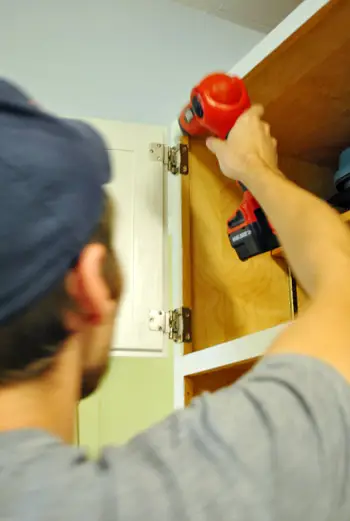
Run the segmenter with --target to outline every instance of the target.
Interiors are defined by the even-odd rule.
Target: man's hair
[[[0,384],[4,384],[33,378],[39,376],[51,368],[55,359],[55,356],[70,333],[64,326],[63,313],[65,309],[74,309],[74,303],[65,289],[65,276],[50,291],[26,309],[0,326]],[[113,251],[112,240],[113,207],[111,201],[106,195],[104,199],[104,208],[101,218],[88,243],[99,243],[106,247],[107,252],[103,267],[103,276],[111,292],[111,298],[118,300],[121,292],[121,279],[118,262]]]

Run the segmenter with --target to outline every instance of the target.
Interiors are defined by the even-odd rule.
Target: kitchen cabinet
[[[175,406],[180,408],[203,390],[214,390],[233,382],[253,366],[285,324],[293,318],[291,297],[293,288],[291,274],[283,257],[268,253],[241,263],[230,246],[226,233],[226,221],[239,205],[242,194],[236,185],[222,176],[215,159],[200,140],[189,139],[188,175],[169,179],[169,194],[172,201],[170,209],[170,228],[173,238],[172,279],[175,305],[181,304],[192,309],[192,342],[175,348]],[[265,116],[278,140],[281,168],[290,179],[326,200],[335,192],[333,180],[340,152],[350,144],[350,69],[347,62],[350,52],[350,34],[348,30],[350,15],[350,2],[346,0],[306,0],[294,12],[230,72],[243,77],[252,101],[265,105]],[[298,288],[300,308],[307,304],[307,299]],[[173,137],[177,136],[173,124]]]

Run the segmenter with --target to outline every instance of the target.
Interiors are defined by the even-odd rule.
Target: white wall
[[[0,74],[14,79],[25,87],[42,104],[62,114],[78,117],[91,116],[128,121],[162,124],[170,123],[187,99],[191,86],[205,74],[218,69],[229,70],[237,60],[262,38],[262,34],[176,4],[168,0],[67,0],[0,0]]]

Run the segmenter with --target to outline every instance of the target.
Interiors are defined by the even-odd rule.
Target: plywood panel
[[[234,383],[257,363],[258,359],[255,358],[226,367],[211,372],[194,375],[186,378],[186,387],[187,391],[186,400],[186,405],[188,405],[191,399],[205,392],[213,392]]]
[[[185,406],[188,406],[195,395],[194,392],[193,378],[189,377],[185,377],[184,382],[185,394],[184,398],[184,402]]]
[[[290,318],[293,319],[301,312],[305,311],[307,304],[308,306],[309,299],[304,290],[300,286],[294,278],[294,283],[292,277],[293,277],[292,272],[284,255],[283,249],[280,247],[271,252],[271,256],[276,263],[288,274],[288,289],[291,314]],[[294,302],[294,297],[292,292],[294,291],[296,284],[296,302]]]
[[[193,313],[193,349],[198,350],[253,333],[287,321],[290,316],[288,293],[288,277],[285,271],[272,259],[270,254],[262,255],[243,263],[237,258],[235,251],[231,248],[226,232],[226,221],[239,205],[242,197],[241,192],[234,183],[224,177],[219,171],[216,160],[212,154],[208,152],[203,142],[192,140],[190,144],[190,176],[182,182],[190,185],[189,209],[191,232],[191,240],[189,249],[184,248],[184,256],[191,259],[191,297]]]
[[[334,183],[334,171],[332,168],[305,161],[292,157],[284,155],[280,152],[279,161],[279,166],[281,170],[287,177],[298,185],[325,200],[328,200],[336,191]]]
[[[303,289],[298,285],[297,288],[297,292],[298,312],[301,313],[305,311],[310,302],[309,298]],[[287,259],[285,258],[283,248],[280,247],[272,251],[271,254],[272,258],[283,268],[288,272],[289,268],[288,267]],[[348,211],[340,215],[343,222],[349,225],[350,221],[350,211]],[[312,170],[316,173],[318,168],[312,166]],[[322,173],[323,169],[320,169],[320,176]]]
[[[350,47],[350,33],[349,29],[350,11],[350,0],[332,0],[251,72],[246,76],[245,81],[252,100],[263,104],[266,108],[266,117],[272,126],[273,132],[279,140],[281,151],[286,155],[313,162],[325,164],[335,168],[340,151],[350,144],[350,69],[349,65]]]
[[[326,166],[321,166],[295,158],[281,155],[279,159],[279,164],[280,168],[286,176],[300,186],[312,192],[325,200],[329,199],[335,193],[334,180],[333,182],[334,173],[332,169]],[[298,313],[302,313],[307,307],[309,300],[302,288],[298,284],[297,289],[297,301]],[[278,264],[288,272],[288,267],[282,248],[274,251],[272,256]],[[291,301],[291,295],[289,291],[289,297]]]
[[[298,310],[298,312],[299,314],[304,312],[307,308],[310,302],[309,298],[306,294],[304,290],[298,285],[297,290]]]

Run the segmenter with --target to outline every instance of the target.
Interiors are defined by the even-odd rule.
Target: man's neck
[[[0,387],[0,432],[22,429],[41,429],[59,437],[66,443],[73,443],[76,419],[76,409],[80,394],[80,387],[81,371],[78,350],[68,345],[63,347],[54,367],[43,376],[32,380]]]

